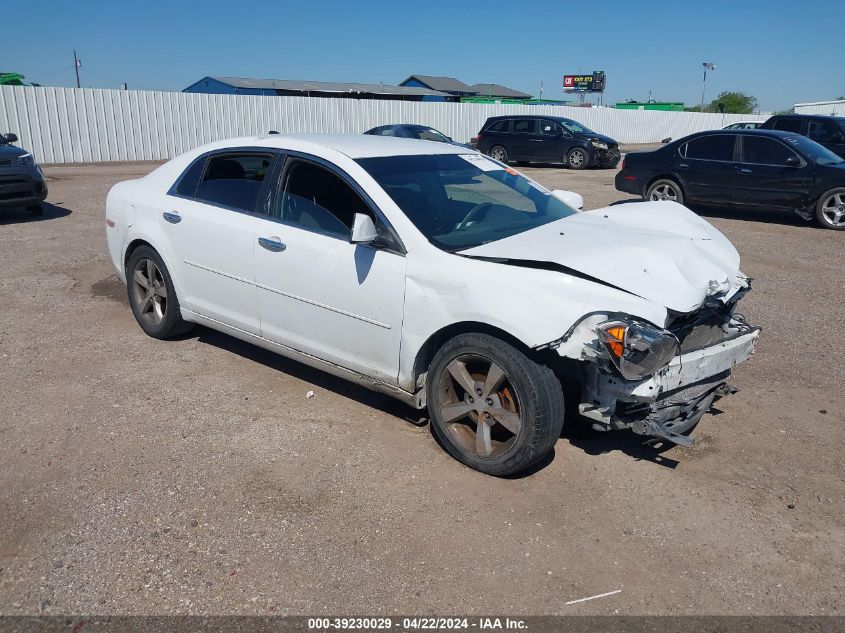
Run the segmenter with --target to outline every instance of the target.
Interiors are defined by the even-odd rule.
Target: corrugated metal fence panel
[[[845,116],[845,101],[832,101],[825,102],[802,104],[796,104],[794,110],[796,114],[809,114],[822,115]]]
[[[592,129],[626,143],[657,142],[667,137],[678,138],[697,131],[719,128],[731,122],[766,117],[555,106],[536,106],[259,96],[14,86],[0,86],[0,132],[17,132],[21,145],[31,150],[42,163],[67,163],[167,159],[203,144],[224,138],[265,133],[271,129],[284,133],[308,132],[359,133],[376,126],[392,123],[415,123],[431,125],[463,143],[476,134],[490,115],[545,114],[573,118]]]

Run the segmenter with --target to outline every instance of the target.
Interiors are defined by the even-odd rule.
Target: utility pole
[[[81,60],[78,59],[77,54],[75,49],[73,49],[74,62],[74,66],[76,75],[76,88],[80,88],[79,68],[81,65]]]
[[[708,70],[714,71],[717,65],[707,62],[702,63],[704,69],[703,84],[701,101],[700,112],[703,113],[704,111],[704,102],[706,86],[706,79]]]
[[[543,81],[540,82],[539,93],[539,97],[542,101],[543,95],[543,87],[544,89]]]

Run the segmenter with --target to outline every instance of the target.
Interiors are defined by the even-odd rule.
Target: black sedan
[[[671,200],[680,203],[739,207],[743,208],[792,211],[808,221],[815,217],[824,228],[845,230],[845,161],[821,145],[795,133],[759,130],[722,130],[697,133],[675,141],[655,151],[627,153],[615,180],[616,189],[652,200]]]
[[[0,207],[20,206],[25,207],[33,214],[40,215],[43,211],[42,203],[47,195],[47,188],[44,175],[31,153],[12,144],[18,141],[18,137],[14,133],[0,134]]]
[[[365,134],[372,135],[391,136],[405,138],[412,138],[422,140],[427,140],[447,143],[463,147],[469,147],[461,143],[455,141],[446,135],[428,126],[415,124],[392,124],[375,127],[363,133]]]

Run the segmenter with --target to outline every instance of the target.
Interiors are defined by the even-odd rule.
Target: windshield
[[[585,126],[584,126],[572,120],[566,119],[558,119],[558,122],[564,126],[567,130],[573,133],[580,134],[597,134]]]
[[[415,138],[422,140],[428,140],[440,142],[450,142],[449,138],[440,132],[432,128],[420,127],[408,128],[411,135]]]
[[[796,147],[807,158],[820,165],[828,165],[843,162],[843,159],[823,146],[803,136],[790,136],[783,139],[785,141]]]
[[[508,237],[574,214],[575,210],[553,196],[542,186],[526,178],[514,170],[478,154],[443,154],[436,155],[401,156],[358,159],[358,163],[373,177],[429,241],[440,248],[452,252],[463,250]]]

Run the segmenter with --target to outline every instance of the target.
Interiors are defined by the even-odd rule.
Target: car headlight
[[[591,141],[591,142],[594,148],[606,150],[608,149],[608,145],[605,143],[595,140]]]
[[[33,167],[36,165],[35,160],[33,155],[29,153],[22,155],[17,158],[17,164],[20,166],[29,167]]]
[[[612,362],[626,380],[639,380],[654,374],[669,363],[679,350],[678,339],[670,333],[639,322],[609,321],[601,324],[597,327],[597,332],[609,355]]]

